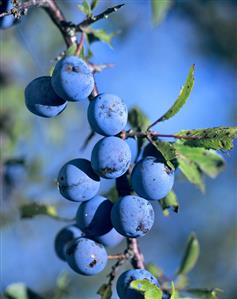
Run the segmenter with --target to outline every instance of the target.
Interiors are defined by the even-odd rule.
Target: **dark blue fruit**
[[[0,18],[0,29],[5,29],[11,27],[15,22],[15,17],[12,15],[8,15],[10,16],[7,16]],[[4,0],[0,1],[0,13],[2,13],[11,10],[13,8],[13,4],[11,0]]]
[[[102,135],[106,136],[110,136],[115,135],[122,131],[125,127],[127,123],[128,113],[127,107],[121,98],[115,95],[103,93],[104,94],[100,94],[91,101],[88,108],[88,120],[92,129],[96,132]]]
[[[60,192],[63,196],[69,200],[74,201],[80,202],[81,201],[85,201],[90,199],[96,195],[99,189],[100,185],[100,179],[94,172],[89,161],[85,159],[75,159],[70,161],[63,166],[59,172],[58,177],[58,184]]]
[[[56,93],[62,98],[69,101],[79,101],[84,99],[88,97],[91,93],[94,87],[94,80],[93,75],[87,65],[83,60],[76,56],[67,56],[62,59],[57,63],[53,72],[52,79],[52,85]]]
[[[43,76],[35,79],[29,83],[25,90],[25,103],[27,108],[33,113],[39,116],[48,118],[56,116],[62,112],[66,108],[67,102],[58,96],[54,91],[51,85],[51,77],[47,76]]]
[[[112,223],[115,229],[121,234],[127,237],[137,238],[146,234],[150,230],[153,225],[154,221],[154,211],[150,202],[140,197],[132,195],[128,195],[121,198],[115,203],[112,209],[111,217]]]
[[[131,179],[132,186],[134,190],[138,195],[143,197],[149,200],[158,200],[166,196],[171,190],[173,186],[174,182],[174,171],[170,170],[165,164],[160,162],[154,157],[148,156],[136,164],[132,172]]]
[[[76,221],[78,226],[86,235],[86,236],[90,237],[106,246],[110,246],[109,247],[117,245],[123,238],[120,234],[116,232],[112,225],[110,216],[113,205],[111,201],[104,197],[99,195],[97,195],[88,201],[81,203],[78,209],[76,217]]]
[[[127,170],[131,161],[131,152],[127,143],[123,140],[117,137],[112,136],[110,137],[106,137],[97,142],[92,152],[91,161],[92,167],[96,173],[100,176],[104,178],[111,179],[119,177],[124,174]]]
[[[66,255],[66,246],[69,242],[82,236],[82,233],[80,229],[75,225],[69,225],[60,230],[56,236],[54,245],[56,253],[59,258],[64,261],[66,260],[65,253]]]
[[[129,146],[131,153],[131,163],[134,163],[136,160],[138,153],[138,145],[137,140],[131,137],[128,138],[124,140],[126,141],[126,142]]]
[[[83,275],[89,276],[94,275],[102,271],[105,267],[107,263],[107,259],[108,257],[104,246],[94,241],[87,238],[82,237],[72,241],[67,245],[66,252],[66,259],[70,267],[76,272]]]
[[[76,216],[76,221],[78,226],[87,236],[91,236],[102,235],[109,232],[112,228],[112,224],[110,218],[111,210],[114,204],[104,196],[97,195],[90,200],[86,202],[81,203],[78,209]]]
[[[135,280],[143,280],[143,279],[147,280],[153,284],[157,286],[158,286],[158,282],[156,278],[149,272],[144,269],[133,269],[125,272],[121,274],[117,281],[117,283],[116,287],[118,295],[120,299],[144,299],[144,296],[135,290],[129,287],[130,283]]]

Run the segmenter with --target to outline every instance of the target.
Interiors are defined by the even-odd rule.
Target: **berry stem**
[[[81,34],[80,41],[77,46],[77,48],[75,54],[77,56],[79,56],[83,47],[84,42],[85,38],[85,34],[83,31]]]
[[[128,250],[132,252],[133,254],[133,255],[130,261],[132,265],[135,269],[143,269],[145,268],[144,263],[144,257],[139,247],[138,240],[134,238],[127,238],[127,242]]]
[[[128,256],[126,254],[122,253],[123,254],[109,255],[108,258],[110,260],[123,260],[128,258]]]

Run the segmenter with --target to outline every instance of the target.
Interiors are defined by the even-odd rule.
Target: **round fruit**
[[[119,97],[115,95],[103,93],[104,94],[100,94],[91,101],[88,108],[88,120],[92,129],[96,132],[102,135],[106,136],[110,136],[115,135],[122,131],[125,127],[127,123],[128,113],[127,107],[123,101]]]
[[[65,261],[66,259],[65,255],[66,251],[66,246],[69,242],[82,236],[82,233],[80,229],[75,225],[68,225],[60,230],[56,236],[54,245],[57,256],[62,260]]]
[[[104,178],[113,179],[118,177],[124,174],[127,170],[131,161],[131,153],[128,144],[123,140],[117,137],[112,136],[110,137],[106,137],[97,142],[93,149],[92,154],[91,161],[92,167],[97,174]]]
[[[56,93],[61,97],[66,100],[71,101],[79,101],[84,99],[88,97],[91,93],[94,87],[94,80],[93,75],[87,65],[83,60],[76,56],[67,56],[59,61],[58,61],[53,72],[52,79],[52,85]]]
[[[0,27],[1,29],[5,29],[10,27],[14,24],[16,19],[15,18],[13,15],[8,15],[10,16],[5,16],[1,18],[0,19]],[[12,9],[13,8],[13,4],[11,0],[3,0],[5,1],[0,1],[0,13],[3,13]]]
[[[134,163],[136,160],[138,153],[138,144],[136,139],[131,137],[128,138],[124,140],[126,141],[126,142],[129,146],[131,153],[131,163]]]
[[[127,237],[137,238],[138,237],[143,236],[150,230],[153,225],[154,221],[154,211],[150,202],[138,196],[129,195],[121,198],[114,205],[112,209],[111,217],[112,223],[115,229],[121,234]]]
[[[149,200],[157,200],[162,198],[166,196],[171,190],[173,186],[174,182],[174,172],[168,168],[165,164],[160,162],[154,157],[148,156],[136,164],[132,172],[131,179],[132,186],[135,191],[138,195],[143,197]]]
[[[112,202],[103,196],[97,195],[90,200],[82,203],[79,207],[77,212],[76,219],[78,227],[89,237],[108,247],[112,247],[118,244],[123,238],[117,231],[113,228],[110,215],[111,215],[111,210],[113,206]]]
[[[76,272],[80,274],[89,276],[94,275],[102,271],[105,267],[107,263],[107,259],[108,257],[104,246],[94,241],[87,238],[82,237],[72,241],[67,245],[66,252],[66,259],[70,267]]]
[[[100,185],[100,179],[94,172],[89,161],[85,159],[75,159],[70,161],[63,166],[59,172],[58,177],[58,183],[60,192],[63,196],[69,200],[78,202],[85,201],[90,199],[96,195],[99,189]]]
[[[58,96],[54,91],[51,85],[51,77],[47,76],[43,76],[35,79],[29,83],[25,90],[25,103],[27,108],[33,113],[39,116],[48,118],[56,116],[62,112],[66,108],[67,102]]]
[[[137,280],[143,280],[143,279],[147,280],[153,284],[157,286],[158,286],[158,282],[156,278],[149,272],[144,269],[133,269],[125,272],[121,274],[117,281],[116,289],[117,289],[118,296],[122,299],[144,299],[144,296],[135,290],[131,289],[129,286],[132,281]]]
[[[112,207],[113,203],[105,197],[97,195],[90,200],[86,202],[81,203],[78,209],[76,216],[76,221],[79,228],[88,236],[95,236],[102,235],[109,232],[112,228],[112,225],[110,217]]]

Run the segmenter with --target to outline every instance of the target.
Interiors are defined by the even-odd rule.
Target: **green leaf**
[[[78,6],[78,7],[82,13],[83,13],[87,16],[89,16],[87,17],[91,16],[91,7],[88,2],[84,0],[81,5],[80,3]]]
[[[57,288],[62,289],[60,290],[64,290],[68,288],[70,284],[70,278],[68,273],[67,272],[63,272],[58,276],[57,281]]]
[[[172,210],[176,213],[178,213],[179,209],[179,204],[177,200],[176,194],[172,191],[170,192],[169,192],[167,196],[159,201],[160,204],[162,208],[163,212],[165,215],[169,214],[169,213],[168,209],[172,208]]]
[[[5,296],[10,299],[41,299],[43,298],[28,288],[22,283],[13,283],[8,286],[5,291]]]
[[[170,299],[178,299],[179,297],[177,293],[176,292],[175,287],[173,281],[171,284],[172,289],[171,294],[171,295]]]
[[[187,289],[186,291],[192,295],[201,299],[201,298],[206,299],[214,299],[218,298],[218,294],[224,291],[221,291],[223,290],[217,288],[211,289],[207,289],[203,288],[205,289]]]
[[[213,128],[201,129],[192,130],[188,130],[182,131],[176,134],[176,135],[185,136],[190,138],[190,140],[184,140],[183,138],[182,142],[187,145],[194,147],[203,147],[207,149],[222,150],[231,150],[233,147],[233,141],[236,137],[237,129],[237,127],[217,127]],[[191,139],[192,137],[196,138],[198,139]]]
[[[182,290],[187,287],[188,283],[189,283],[187,275],[180,274],[177,278],[175,282],[176,288],[177,289]]]
[[[195,65],[192,65],[189,71],[185,84],[181,89],[180,93],[177,99],[173,105],[163,116],[159,118],[158,122],[164,121],[169,119],[179,112],[179,111],[186,102],[188,98],[189,97],[194,84],[194,73]]]
[[[149,263],[145,265],[146,270],[148,271],[154,276],[158,279],[163,275],[163,272],[159,267],[152,263]]]
[[[154,24],[156,25],[160,23],[165,17],[173,2],[172,0],[153,0],[151,1],[152,7],[152,19]]]
[[[177,158],[179,164],[179,168],[188,181],[198,186],[202,192],[203,191],[205,190],[205,186],[202,179],[202,174],[197,164],[185,156],[181,155],[180,154]]]
[[[70,285],[71,285],[71,281],[68,273],[67,272],[63,272],[58,276],[56,284],[56,288],[54,289],[53,298],[54,299],[63,299],[68,296]]]
[[[195,148],[178,143],[175,146],[177,158],[178,162],[180,157],[181,156],[185,157],[196,164],[202,172],[206,174],[212,178],[214,178],[223,170],[224,164],[224,159],[218,154],[214,151],[212,150],[208,150],[204,148]]]
[[[144,294],[145,299],[162,299],[162,291],[158,287],[147,280],[135,280],[130,283],[130,287],[138,291],[142,294]]]
[[[103,284],[99,289],[97,292],[97,294],[101,296],[101,299],[110,299],[112,296],[112,289],[111,284]]]
[[[175,146],[174,148],[174,143],[169,142],[165,142],[157,140],[157,141],[152,142],[157,149],[162,155],[166,161],[167,165],[172,169],[174,170],[175,168],[174,164],[172,162],[176,157]]]
[[[20,212],[21,218],[31,218],[38,215],[45,215],[49,216],[53,218],[57,218],[59,217],[55,206],[51,205],[47,205],[34,203],[29,203],[31,204],[26,204],[21,206],[20,208]]]
[[[87,36],[89,43],[93,43],[94,41],[98,41],[98,40],[106,43],[110,46],[112,46],[112,39],[116,34],[115,32],[109,33],[102,29],[93,29],[91,28],[87,30]]]
[[[200,250],[200,246],[198,240],[195,235],[196,234],[192,234],[189,238],[187,244],[180,266],[179,270],[177,271],[177,275],[184,274],[186,274],[192,270],[196,263],[199,256]]]
[[[149,120],[142,110],[137,106],[135,106],[129,110],[128,117],[128,121],[133,129],[141,131],[144,131],[148,125],[149,124]]]
[[[98,4],[98,0],[92,0],[91,5],[90,4],[91,11],[93,11],[97,5]]]
[[[65,52],[65,56],[70,56],[75,55],[76,49],[77,49],[77,45],[78,44],[74,43],[68,48],[67,49]]]
[[[49,72],[49,76],[52,76],[55,66],[55,64],[52,64],[50,67]]]

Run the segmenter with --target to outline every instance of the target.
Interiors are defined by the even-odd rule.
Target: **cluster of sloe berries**
[[[124,237],[137,238],[145,235],[152,228],[154,221],[154,211],[150,201],[158,200],[166,196],[172,188],[174,180],[174,173],[165,164],[162,157],[152,145],[148,144],[144,150],[142,159],[133,168],[131,174],[131,185],[136,194],[121,196],[115,204],[105,197],[98,194],[100,186],[100,178],[115,179],[124,175],[132,163],[132,155],[128,142],[116,136],[127,126],[128,110],[124,102],[117,96],[110,94],[102,93],[91,99],[88,108],[88,121],[93,131],[103,136],[94,146],[91,156],[91,161],[79,158],[74,159],[66,163],[58,173],[58,185],[61,195],[71,201],[80,203],[76,216],[76,223],[63,228],[57,235],[55,241],[55,250],[60,259],[66,261],[75,272],[84,275],[93,275],[102,271],[107,263],[108,257],[105,247],[111,247],[117,245]],[[63,111],[69,101],[79,101],[90,96],[94,86],[94,80],[93,75],[85,62],[77,56],[66,56],[56,64],[52,77],[46,76],[35,79],[25,88],[25,100],[27,108],[36,115],[46,117],[56,116]],[[156,278],[150,273],[145,270],[129,270],[121,275],[117,284],[117,291],[121,299],[132,298],[139,298],[137,293],[128,287],[133,279],[147,279],[153,283],[158,284]]]

